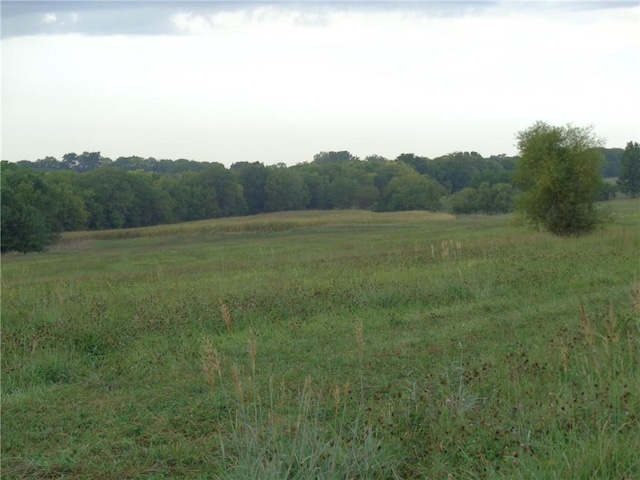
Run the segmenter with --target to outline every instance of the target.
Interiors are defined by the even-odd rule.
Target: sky
[[[640,139],[640,1],[627,1],[393,1],[292,2],[190,1],[1,1],[1,158],[8,161],[36,160],[50,155],[59,159],[66,153],[99,152],[106,157],[133,156],[219,162],[227,166],[244,161],[291,165],[311,161],[318,152],[347,150],[361,158],[376,154],[392,160],[404,152],[432,158],[458,151],[475,151],[486,157],[499,154],[516,155],[516,134],[540,120],[556,125],[590,126],[612,149]]]

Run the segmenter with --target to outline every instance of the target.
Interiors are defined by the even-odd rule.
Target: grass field
[[[456,217],[418,212],[383,214],[359,211],[286,213],[134,230],[67,234],[49,253],[9,256],[2,259],[2,477],[7,478],[87,478],[358,479],[371,478],[640,479],[640,204],[636,199],[608,202],[614,219],[606,229],[582,238],[560,238],[515,227],[510,216]]]

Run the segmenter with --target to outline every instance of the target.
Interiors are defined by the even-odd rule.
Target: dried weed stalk
[[[582,323],[583,328],[585,336],[585,344],[594,344],[594,333],[591,327],[590,321],[586,313],[586,310],[583,303],[580,299],[580,308]]]
[[[360,358],[363,359],[364,357],[364,331],[363,322],[360,318],[355,324],[355,331],[356,341],[359,353]]]
[[[256,338],[254,330],[250,328],[249,332],[248,345],[252,368],[252,373],[255,377],[256,367],[256,361],[257,351]]]
[[[223,320],[225,325],[228,332],[232,332],[233,321],[231,312],[227,304],[223,301],[221,301],[220,306],[222,317]]]
[[[205,377],[211,388],[212,392],[215,392],[216,378],[222,376],[220,358],[217,350],[210,339],[205,337],[203,340],[203,344],[202,367]]]

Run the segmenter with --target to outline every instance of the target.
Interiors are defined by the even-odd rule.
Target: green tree
[[[135,193],[126,171],[109,167],[103,167],[81,175],[79,181],[84,190],[85,203],[89,214],[89,228],[94,229],[115,229],[132,227],[131,221],[133,215]]]
[[[17,203],[10,205],[5,204],[5,200],[3,197],[1,228],[2,232],[1,239],[1,249],[2,253],[13,251],[25,253],[36,251],[43,251],[52,241],[51,231],[48,227],[44,214],[32,205]],[[2,197],[6,196],[3,190]]]
[[[507,183],[499,183],[491,187],[494,193],[493,202],[491,212],[496,213],[506,213],[513,210],[514,200],[514,190],[511,184]]]
[[[523,190],[517,206],[528,222],[537,227],[562,236],[585,234],[593,230],[602,222],[602,217],[595,207],[594,203],[602,177],[600,167],[602,160],[600,149],[603,142],[595,136],[591,129],[572,126],[558,127],[539,121],[529,128],[520,132],[517,136],[521,158],[513,180]]]
[[[206,175],[203,175],[199,172],[186,171],[186,172],[179,174],[180,182],[178,205],[182,215],[185,215],[183,221],[216,218],[221,216],[217,193],[213,185],[209,183]]]
[[[472,177],[478,172],[485,168],[487,163],[477,152],[455,152],[450,154],[439,157],[425,164],[426,169],[425,173],[446,187],[452,194],[470,185]],[[491,162],[487,164],[495,169],[499,168]]]
[[[298,171],[302,174],[305,184],[309,193],[309,200],[307,208],[312,209],[330,209],[331,207],[329,196],[329,176],[318,173],[314,164],[308,164],[297,167]]]
[[[1,165],[1,175],[0,248],[2,253],[16,251],[24,253],[43,250],[55,239],[51,216],[47,210],[51,197],[49,190],[41,175],[31,171],[27,168],[3,161]]]
[[[440,199],[445,192],[444,188],[436,181],[424,175],[420,175],[416,173],[394,177],[384,189],[381,196],[379,209],[383,211],[422,210],[436,211],[440,209]]]
[[[480,197],[477,189],[469,187],[466,187],[461,190],[453,194],[449,197],[449,201],[452,211],[457,214],[467,214],[480,211]]]
[[[78,163],[78,155],[75,153],[71,152],[63,155],[63,159],[61,163],[63,164],[63,168],[65,169],[72,170]]]
[[[340,163],[344,163],[348,162],[359,161],[359,157],[353,156],[349,151],[340,151],[338,152],[332,151],[328,152],[321,152],[315,155],[313,162],[317,164]]]
[[[602,167],[603,176],[606,178],[614,178],[619,177],[621,169],[621,159],[624,152],[623,148],[603,148],[601,150],[604,157],[604,161]]]
[[[640,144],[636,142],[628,142],[621,158],[621,171],[617,182],[621,192],[634,198],[640,196]]]
[[[58,165],[58,169],[73,170],[80,173],[83,173],[95,170],[103,166],[107,166],[111,163],[110,159],[101,156],[100,152],[83,152],[80,156],[75,153],[68,153],[63,156],[63,160]],[[51,165],[51,161],[52,157],[46,157],[44,165],[40,165],[41,159],[33,165],[37,168],[47,167]]]
[[[80,174],[70,171],[60,171],[56,172],[49,172],[44,174],[44,179],[50,189],[52,200],[48,205],[49,216],[53,222],[53,229],[56,231],[69,231],[80,230],[86,228],[89,217],[81,189],[78,185],[78,180]]]
[[[171,210],[171,217],[172,221],[182,222],[220,217],[220,210],[217,201],[217,196],[214,188],[206,184],[203,177],[198,172],[187,171],[182,173],[161,175],[156,182],[158,188],[169,196],[168,204]]]
[[[107,159],[106,159],[101,156],[100,152],[83,152],[81,155],[77,156],[77,163],[73,169],[78,172],[82,173],[92,171],[102,166],[104,166],[111,162]]]
[[[302,175],[298,171],[291,168],[287,168],[284,164],[279,164],[268,168],[268,175],[265,188],[267,196],[267,206],[269,211],[301,210],[306,208],[310,199],[310,193]]]
[[[149,160],[143,158],[138,156],[131,156],[129,157],[118,157],[112,164],[112,166],[123,170],[130,171],[140,170],[147,171],[151,171],[150,164]]]
[[[415,171],[421,174],[425,174],[429,175],[433,178],[437,179],[433,174],[431,167],[432,161],[425,157],[419,157],[412,153],[404,153],[399,155],[396,159],[396,163],[402,163],[412,167]]]
[[[214,162],[209,165],[207,169],[197,175],[215,191],[218,205],[220,212],[220,216],[225,217],[243,215],[247,213],[247,204],[243,194],[243,189],[241,185],[237,183],[235,175],[221,164]]]
[[[617,183],[613,182],[613,183],[603,180],[600,185],[596,199],[598,201],[607,201],[615,199],[619,190]]]
[[[128,181],[134,193],[127,226],[150,226],[170,222],[173,218],[171,209],[172,203],[168,193],[161,190],[156,180],[157,174],[150,173],[138,170],[133,172],[127,172]]]
[[[505,213],[510,212],[513,208],[514,191],[512,185],[505,183],[500,183],[491,186],[487,183],[482,183],[478,188],[466,187],[450,196],[449,200],[449,204],[453,212],[459,214],[465,214],[481,212],[486,214]]]
[[[406,163],[401,161],[387,161],[374,164],[372,169],[375,175],[374,178],[374,183],[377,188],[382,191],[394,177],[396,177],[415,174],[416,172],[413,167]]]
[[[329,190],[329,197],[333,209],[347,209],[352,207],[359,185],[355,179],[344,176],[336,178],[330,185]]]
[[[34,162],[22,161],[17,164],[23,164],[35,170],[51,171],[55,171],[64,170],[64,164],[58,161],[55,157],[48,156],[42,159],[38,159],[38,160]]]
[[[352,200],[352,205],[356,208],[373,210],[376,206],[379,200],[380,194],[378,189],[374,184],[369,186],[359,186]]]
[[[265,211],[267,201],[265,188],[268,174],[267,169],[262,163],[258,162],[248,163],[250,162],[240,162],[232,165],[231,170],[236,176],[242,188],[247,207],[247,213],[252,214],[261,213]]]

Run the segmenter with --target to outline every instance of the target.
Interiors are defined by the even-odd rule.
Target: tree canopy
[[[628,143],[621,157],[621,169],[618,181],[618,186],[622,192],[634,198],[640,196],[640,144],[636,142],[628,142]]]

